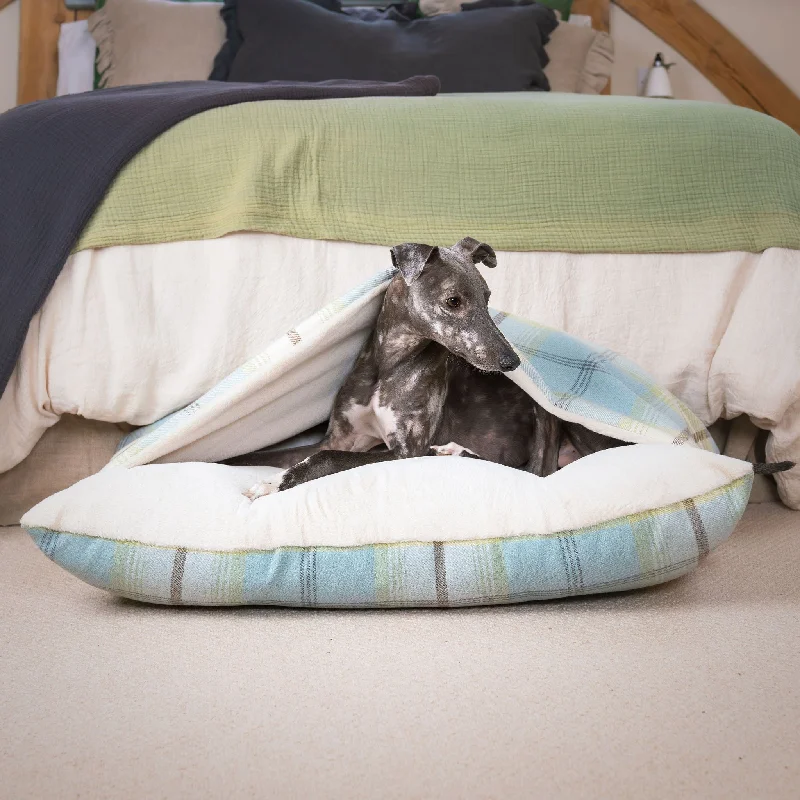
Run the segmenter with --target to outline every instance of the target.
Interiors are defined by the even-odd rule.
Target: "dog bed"
[[[373,325],[393,270],[389,269],[323,309],[250,360],[192,404],[126,437],[106,469],[39,503],[21,521],[47,557],[89,583],[129,598],[157,603],[203,605],[263,604],[351,608],[496,604],[638,588],[682,576],[729,536],[747,505],[753,475],[750,463],[720,456],[706,430],[690,410],[624,358],[543,326],[493,310],[492,316],[523,362],[509,377],[556,415],[633,444],[587,456],[545,479],[476,459],[432,457],[367,465],[250,502],[242,492],[275,470],[208,463],[279,442],[325,420],[335,395]]]

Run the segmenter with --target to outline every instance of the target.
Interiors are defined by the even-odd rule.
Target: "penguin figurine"
[[[662,53],[657,53],[647,78],[645,89],[645,96],[653,98],[673,99],[673,95],[672,88],[668,73],[669,68],[674,65],[665,63]]]

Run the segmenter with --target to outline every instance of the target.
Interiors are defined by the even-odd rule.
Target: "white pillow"
[[[599,94],[607,84],[613,67],[614,56],[613,41],[607,33],[595,31],[590,27],[569,23],[559,25],[553,32],[545,48],[550,60],[544,70],[552,92]]]
[[[216,55],[225,40],[225,26],[220,15],[221,2],[172,2],[168,0],[107,0],[103,7],[92,14],[87,23],[98,48],[98,67],[103,88],[170,81],[203,80],[208,79]]]
[[[93,90],[96,44],[88,29],[88,22],[84,20],[64,24],[60,26],[58,46],[58,68],[57,91],[58,96],[85,92]]]

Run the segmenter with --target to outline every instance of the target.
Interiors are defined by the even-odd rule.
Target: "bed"
[[[0,482],[10,507],[1,521],[16,522],[27,505],[99,468],[126,429],[150,423],[193,400],[295,320],[382,267],[390,237],[438,232],[394,208],[399,223],[376,234],[328,225],[294,228],[239,218],[232,224],[181,230],[177,220],[146,230],[120,224],[112,199],[137,192],[133,175],[144,162],[144,152],[122,175],[67,262],[25,342],[12,390],[0,398],[5,446],[0,457]],[[495,240],[504,268],[491,277],[498,305],[619,351],[639,363],[690,406],[705,424],[713,426],[722,449],[739,457],[794,458],[800,446],[800,380],[789,366],[800,345],[789,299],[796,295],[797,253],[790,241],[767,236],[737,243],[634,239],[604,238],[603,220],[574,217],[542,221],[539,237],[501,236]],[[621,6],[688,55],[735,102],[773,115],[798,128],[798,99],[739,43],[693,4],[680,4],[696,23],[690,33],[672,24],[677,5],[621,2]],[[53,0],[22,0],[20,102],[52,97],[57,89],[59,25],[88,18],[90,10],[69,9]],[[580,151],[558,163],[576,179],[600,160],[611,164],[620,154],[586,133]],[[585,17],[597,32],[608,30],[608,2],[573,2],[572,15]],[[800,507],[800,483],[792,472],[779,477],[780,496],[792,507]],[[39,451],[59,465],[48,478],[29,479]],[[689,105],[663,117],[687,126],[707,112]],[[281,286],[280,264],[293,263],[295,282]],[[93,321],[89,307],[115,309],[114,325],[105,314]],[[123,311],[129,297],[145,298],[134,316]],[[164,164],[172,157],[169,133],[161,141]],[[180,304],[168,299],[179,285],[187,295]],[[231,112],[226,126],[253,123]],[[163,198],[158,213],[167,218],[173,198]],[[347,136],[338,120],[325,133]],[[97,364],[109,365],[101,381],[94,377]],[[287,118],[286,125],[301,127],[308,121]],[[619,99],[586,98],[586,102],[623,102]],[[666,347],[662,335],[667,326],[673,332]],[[470,233],[446,226],[448,236]],[[607,79],[593,91],[610,92]],[[693,223],[686,208],[679,224]],[[568,227],[569,237],[557,234],[557,225]],[[81,442],[82,419],[91,421]],[[220,260],[230,265],[223,273],[216,268]],[[488,103],[487,96],[475,96],[474,103]],[[195,120],[184,127],[193,137]],[[722,126],[738,124],[735,114]],[[72,424],[55,425],[65,415]],[[765,478],[760,491],[770,492]]]

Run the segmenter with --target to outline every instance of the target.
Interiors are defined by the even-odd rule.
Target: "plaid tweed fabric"
[[[657,103],[637,98],[548,93],[509,93],[418,98],[384,98],[297,103],[285,102],[251,103],[200,114],[160,136],[122,171],[82,235],[77,248],[217,238],[233,231],[252,230],[304,238],[392,245],[405,241],[456,242],[467,232],[501,250],[642,253],[741,251],[760,252],[769,247],[800,248],[800,136],[773,118],[735,106],[676,101]]]
[[[522,373],[509,376],[544,405],[550,407],[558,416],[582,423],[589,421],[589,426],[615,437],[629,442],[669,441],[676,445],[690,443],[712,452],[719,452],[705,427],[689,408],[669,392],[661,387],[635,364],[610,350],[601,350],[560,331],[500,312],[494,312],[492,318],[519,354],[522,361]]]
[[[474,541],[458,541],[333,548],[282,548],[271,551],[214,552],[152,546],[130,541],[116,541],[32,527],[28,532],[48,557],[88,583],[132,599],[161,604],[220,605],[271,605],[350,608],[445,607],[512,603],[641,588],[676,578],[694,569],[700,558],[728,537],[747,504],[753,476],[746,476],[714,491],[669,506],[553,536],[527,536]]]

